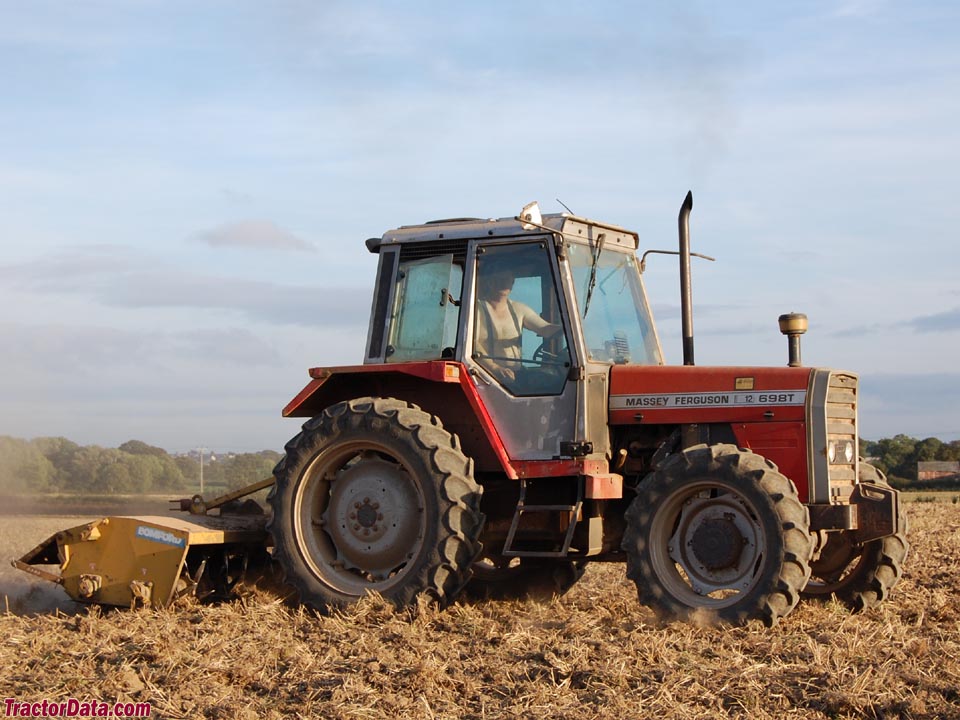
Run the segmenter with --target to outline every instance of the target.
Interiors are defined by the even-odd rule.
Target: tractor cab
[[[635,254],[639,242],[635,232],[567,214],[543,215],[531,204],[521,218],[447,220],[397,228],[367,242],[368,249],[380,255],[365,362],[372,365],[446,359],[464,363],[492,416],[511,458],[522,460],[548,459],[563,456],[609,455],[607,410],[608,382],[612,365],[663,365],[663,358]]]

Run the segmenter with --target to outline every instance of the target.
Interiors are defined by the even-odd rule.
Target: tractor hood
[[[643,366],[618,365],[611,368],[609,407],[611,424],[678,424],[682,423],[804,421],[805,405],[813,368],[767,367]]]

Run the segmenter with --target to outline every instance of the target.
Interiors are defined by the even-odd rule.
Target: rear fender
[[[390,397],[414,403],[424,410],[440,418],[446,428],[459,437],[465,454],[473,458],[477,471],[504,472],[510,479],[517,479],[518,474],[506,451],[497,431],[463,364],[453,361],[427,361],[405,363],[371,364],[325,368],[313,368],[309,371],[312,379],[306,386],[283,410],[284,417],[314,417],[333,404],[359,397]]]

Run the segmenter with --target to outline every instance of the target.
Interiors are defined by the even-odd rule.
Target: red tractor
[[[800,366],[799,335],[807,329],[804,315],[781,316],[781,330],[791,338],[789,367],[697,367],[693,363],[688,194],[679,217],[684,366],[666,366],[643,284],[638,235],[629,230],[565,213],[545,215],[532,203],[519,216],[494,220],[459,218],[401,227],[365,243],[379,259],[363,365],[310,369],[311,382],[284,408],[284,416],[309,418],[276,468],[269,528],[276,558],[303,602],[320,610],[343,606],[373,591],[401,606],[425,592],[444,605],[463,592],[496,597],[563,593],[581,577],[588,562],[624,561],[642,602],[669,619],[699,615],[737,624],[757,617],[771,626],[793,609],[802,596],[835,596],[857,610],[882,601],[900,578],[909,546],[898,496],[878,471],[858,458],[858,378],[849,372]]]

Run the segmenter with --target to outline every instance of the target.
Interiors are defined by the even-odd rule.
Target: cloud
[[[911,330],[918,333],[933,334],[954,332],[960,329],[960,307],[929,315],[918,316],[910,319],[889,324],[876,323],[854,326],[831,332],[831,336],[856,337],[876,334],[889,331],[896,328]]]
[[[0,280],[17,289],[41,293],[78,295],[92,299],[106,306],[131,309],[142,308],[181,308],[235,312],[255,321],[278,324],[317,327],[347,327],[365,324],[369,314],[370,292],[366,287],[349,287],[286,285],[272,282],[201,274],[163,265],[129,250],[112,246],[89,246],[42,259],[0,266]]]
[[[919,316],[900,324],[903,326],[913,329],[918,332],[931,332],[936,333],[960,330],[960,308],[954,308],[954,309],[930,315]]]
[[[197,240],[212,247],[230,247],[234,248],[313,252],[317,250],[313,244],[300,238],[285,230],[268,220],[249,219],[232,223],[225,224],[200,234]]]

